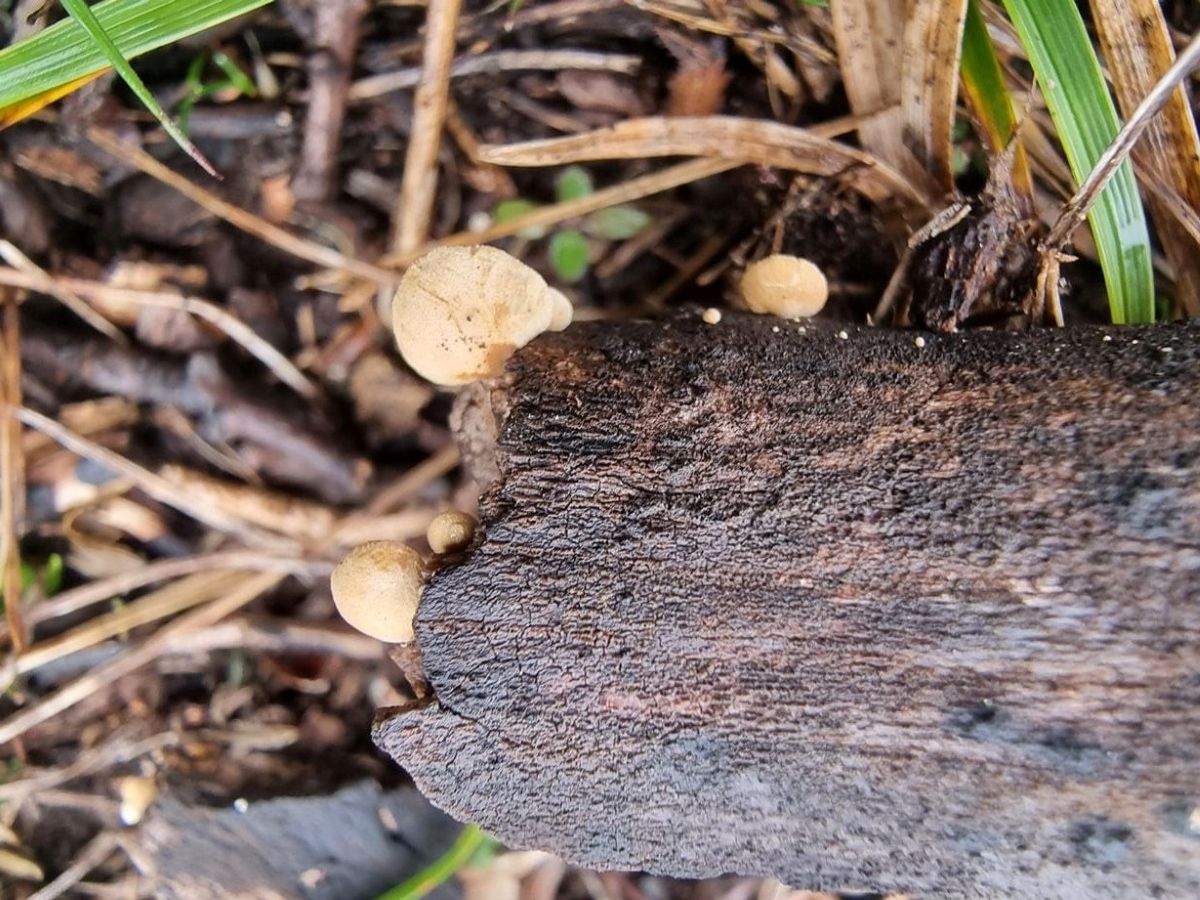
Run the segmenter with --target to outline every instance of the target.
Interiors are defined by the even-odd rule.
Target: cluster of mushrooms
[[[563,330],[573,321],[572,302],[530,267],[504,251],[487,245],[435,248],[408,268],[393,299],[393,328],[400,353],[411,369],[437,386],[454,387],[498,376],[513,353],[544,332]],[[340,562],[331,575],[331,591],[339,614],[351,627],[388,644],[414,641],[414,622],[421,594],[433,566],[414,549],[396,541],[374,541],[356,547]],[[793,319],[816,315],[825,304],[829,289],[822,271],[808,260],[777,253],[747,266],[738,284],[743,302],[751,312]],[[463,551],[473,542],[476,522],[470,515],[453,509],[434,518],[425,537],[435,558]],[[720,322],[719,310],[705,310],[704,322]]]

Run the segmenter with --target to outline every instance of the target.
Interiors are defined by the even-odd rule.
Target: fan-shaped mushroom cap
[[[393,327],[400,353],[412,369],[433,383],[446,386],[459,385],[498,375],[511,354],[546,330],[561,330],[570,324],[573,312],[569,298],[547,285],[541,275],[506,252],[490,246],[437,247],[411,265],[399,285],[393,303]]]

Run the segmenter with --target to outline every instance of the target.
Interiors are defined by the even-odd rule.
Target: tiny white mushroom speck
[[[842,330],[837,333],[837,337],[842,340],[847,340],[849,336],[847,331]]]
[[[239,797],[234,800],[232,805],[235,810],[240,813],[245,813],[249,808],[249,803],[245,798]]]
[[[1106,342],[1111,342],[1113,339],[1111,335],[1107,334],[1103,336],[1103,341]]]
[[[568,298],[548,285],[538,272],[500,249],[487,246],[436,247],[408,268],[393,299],[393,328],[400,353],[412,369],[432,383],[449,386],[462,384],[499,375],[510,355],[546,330],[563,330],[570,322],[574,311]]]
[[[781,332],[779,326],[772,326],[772,332],[777,334]]]
[[[741,294],[748,308],[755,313],[776,315],[785,318],[806,318],[817,314],[823,307],[828,297],[828,283],[820,269],[812,261],[785,254],[774,254],[757,261],[747,267],[740,281]]]
[[[719,323],[722,318],[722,314],[720,310],[716,308],[711,307],[704,310],[701,317],[706,324],[715,325]]]
[[[389,643],[404,643],[414,640],[413,625],[426,575],[425,564],[418,553],[402,543],[391,541],[374,541],[356,547],[340,562],[331,575],[330,584],[334,602],[340,615],[352,627],[374,638]]]
[[[431,550],[437,555],[456,552],[465,548],[472,542],[477,521],[469,514],[455,510],[451,510],[442,513],[433,519],[427,529],[426,538]]]
[[[926,341],[924,337],[918,335],[914,340],[914,345],[919,349],[923,349],[926,345]]]

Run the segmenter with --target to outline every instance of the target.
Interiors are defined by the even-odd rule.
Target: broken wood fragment
[[[435,699],[417,708],[381,712],[375,737],[436,804],[513,845],[551,850],[578,864],[695,877],[727,873],[770,875],[801,888],[911,892],[923,896],[1200,896],[1200,326],[923,335],[730,315],[716,327],[689,320],[583,324],[541,337],[513,356],[504,377],[469,389],[456,410],[463,451],[484,489],[476,545],[433,576],[417,616],[417,642]]]

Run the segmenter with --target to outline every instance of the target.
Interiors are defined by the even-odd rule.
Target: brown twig
[[[327,246],[299,237],[223,199],[172,170],[138,147],[118,139],[103,130],[93,128],[88,130],[88,138],[102,149],[179,192],[217,217],[288,254],[322,266],[346,272],[388,286],[393,286],[400,280],[398,275],[367,262],[344,254]]]
[[[421,81],[417,86],[414,100],[415,106],[400,195],[393,219],[395,227],[392,244],[393,251],[403,254],[414,250],[426,241],[437,188],[437,161],[448,100],[451,69],[455,48],[455,34],[463,0],[430,0],[428,6]]]
[[[327,202],[333,195],[349,86],[360,35],[360,24],[367,7],[366,0],[322,0],[314,9],[314,46],[309,56],[308,69],[310,86],[299,166],[292,182],[292,191],[298,201]]]
[[[0,373],[0,488],[0,559],[6,622],[16,650],[21,651],[26,646],[26,632],[22,612],[22,592],[19,537],[25,497],[24,460],[20,423],[14,413],[21,405],[20,311],[13,291],[3,291],[0,297],[3,308],[3,364]]]

